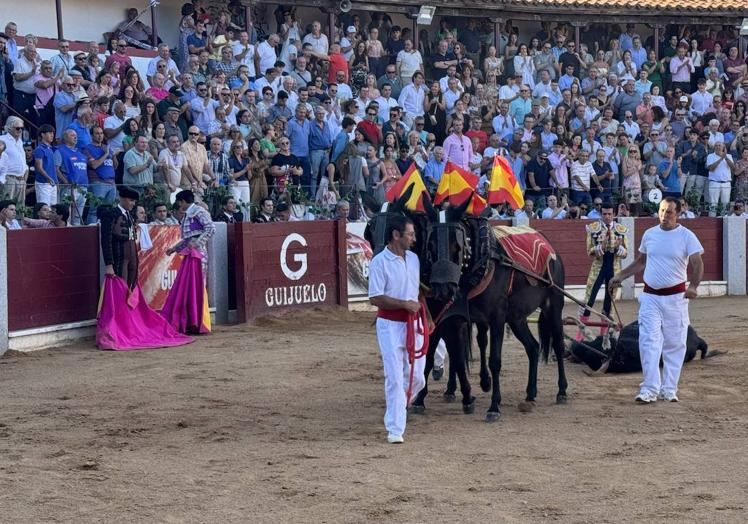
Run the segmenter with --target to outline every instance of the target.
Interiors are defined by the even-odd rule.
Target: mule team
[[[523,409],[532,409],[537,393],[537,372],[540,355],[546,362],[552,347],[558,369],[557,404],[567,402],[567,381],[564,368],[563,312],[564,265],[553,253],[537,272],[532,270],[495,235],[486,218],[464,216],[470,202],[438,212],[427,203],[425,214],[406,210],[407,194],[375,216],[365,231],[375,254],[370,264],[369,301],[378,308],[376,330],[384,367],[386,410],[384,421],[389,443],[403,443],[407,405],[413,400],[413,412],[423,412],[427,390],[426,379],[433,366],[435,346],[443,338],[450,358],[450,376],[459,378],[464,412],[471,413],[475,402],[467,376],[466,359],[475,323],[480,354],[480,389],[493,392],[485,421],[499,420],[501,399],[499,379],[504,329],[507,324],[526,350],[530,367]],[[686,347],[688,320],[688,299],[696,297],[703,271],[702,248],[695,235],[677,222],[680,203],[667,197],[659,206],[660,224],[645,232],[636,262],[609,278],[611,291],[624,279],[644,270],[645,289],[640,298],[640,353],[644,377],[636,402],[649,403],[659,400],[677,401],[677,387]],[[432,331],[425,359],[414,359],[426,331]],[[529,328],[528,317],[538,309],[539,344]],[[526,228],[516,232],[537,243],[546,239]],[[665,361],[661,377],[659,367],[660,357]],[[452,378],[447,393],[455,393]],[[489,358],[486,366],[486,348],[490,342]]]

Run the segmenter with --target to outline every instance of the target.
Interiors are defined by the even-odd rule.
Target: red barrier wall
[[[530,220],[530,226],[541,232],[547,237],[562,260],[565,268],[565,285],[582,285],[586,283],[587,277],[591,264],[591,259],[586,252],[586,234],[585,227],[592,221],[586,220]]]
[[[702,257],[704,264],[704,281],[723,281],[723,222],[721,218],[703,218],[680,220],[679,223],[694,232],[704,248],[704,253]],[[654,218],[636,218],[635,246],[637,255],[641,239],[646,230],[658,224],[658,220]],[[641,274],[636,277],[636,282],[642,282]]]
[[[237,223],[234,237],[235,253],[237,314],[238,321],[245,321],[271,313],[291,309],[337,304],[347,306],[347,272],[345,223],[338,221],[319,221],[264,224]]]
[[[96,318],[99,294],[100,272],[99,260],[100,256],[98,227],[70,227],[66,228],[34,229],[8,232],[8,283],[9,327],[10,331],[88,320]]]

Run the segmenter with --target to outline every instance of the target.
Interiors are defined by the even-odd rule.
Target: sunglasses
[[[189,132],[188,135],[191,136],[199,136],[200,134],[201,133]]]
[[[367,113],[369,116],[376,116],[377,113],[374,113],[371,112]]]
[[[14,127],[13,129],[17,131],[20,131],[24,129],[23,127]]]

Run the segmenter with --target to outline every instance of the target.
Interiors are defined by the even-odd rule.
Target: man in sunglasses
[[[120,39],[117,43],[115,49],[105,61],[105,68],[110,69],[112,62],[119,62],[120,66],[120,71],[125,71],[132,66],[131,58],[126,54],[127,44],[124,40]]]
[[[5,134],[0,135],[0,140],[5,146],[5,151],[2,155],[3,159],[3,165],[5,172],[5,183],[2,187],[2,198],[6,198],[18,202],[23,202],[25,194],[26,180],[28,175],[28,171],[22,137],[24,125],[22,120],[18,117],[14,116],[10,116],[6,121],[5,126]]]

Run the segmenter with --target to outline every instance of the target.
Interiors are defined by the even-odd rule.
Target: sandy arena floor
[[[639,375],[588,377],[579,365],[569,364],[571,404],[554,406],[556,366],[541,366],[537,409],[529,414],[518,412],[526,381],[527,360],[514,339],[505,344],[502,421],[491,425],[482,422],[489,398],[478,389],[477,361],[470,376],[478,399],[475,415],[462,415],[460,405],[441,401],[444,381],[433,384],[426,416],[410,416],[405,445],[393,446],[385,443],[381,366],[370,314],[316,311],[279,319],[265,319],[256,325],[227,327],[184,348],[126,353],[103,353],[86,344],[26,354],[10,353],[0,359],[0,521],[5,522],[434,522],[745,522],[748,517],[748,372],[748,298],[722,298],[691,301],[692,324],[713,349],[728,350],[728,354],[685,366],[679,404],[634,405]],[[634,319],[634,303],[625,304],[621,311],[625,321]]]

